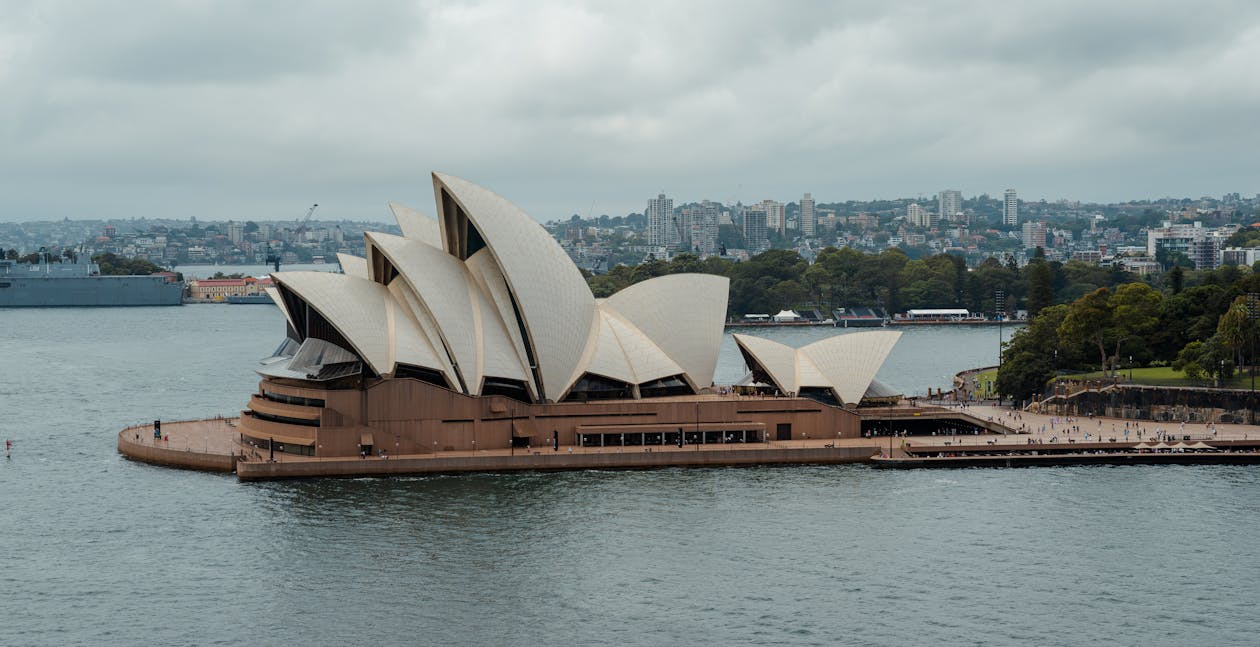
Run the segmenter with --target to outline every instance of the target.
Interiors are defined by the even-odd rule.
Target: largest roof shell
[[[441,227],[446,251],[463,260],[480,250],[473,249],[479,241],[490,250],[505,280],[520,316],[524,343],[536,366],[535,378],[541,393],[548,399],[558,399],[576,377],[578,367],[595,324],[595,303],[589,288],[576,267],[547,231],[515,205],[498,195],[463,179],[440,173],[433,173],[435,195],[441,214]]]

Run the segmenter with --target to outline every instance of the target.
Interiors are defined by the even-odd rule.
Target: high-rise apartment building
[[[911,203],[907,208],[907,219],[912,226],[928,228],[931,225],[928,213],[922,206],[916,203]]]
[[[1018,208],[1018,199],[1015,189],[1008,189],[1005,191],[1002,224],[1008,226],[1015,226],[1019,225]]]
[[[657,198],[648,200],[646,212],[648,245],[665,246],[678,243],[678,234],[674,226],[673,215],[673,198],[668,198],[663,194],[659,194]]]
[[[743,231],[747,250],[749,254],[756,254],[768,248],[767,231],[768,215],[761,207],[754,207],[744,212],[743,223]]]
[[[752,208],[758,209],[764,213],[766,217],[766,229],[775,231],[782,235],[786,235],[786,210],[784,204],[771,200],[763,200]]]
[[[1147,252],[1150,257],[1159,258],[1161,250],[1167,254],[1179,253],[1193,261],[1197,270],[1215,269],[1220,266],[1222,245],[1232,232],[1228,230],[1205,228],[1199,220],[1190,225],[1163,221],[1163,227],[1148,229]]]
[[[805,193],[800,202],[800,223],[799,228],[803,236],[811,237],[816,235],[817,225],[817,216],[815,206],[815,201],[810,193]]]
[[[703,256],[711,255],[717,253],[718,230],[721,204],[704,199],[699,206],[692,209],[692,216],[690,220],[690,249]]]
[[[1047,238],[1047,227],[1044,223],[1038,222],[1024,222],[1022,226],[1021,238],[1025,249],[1034,249],[1037,247],[1046,248]]]
[[[937,216],[940,222],[950,222],[950,221],[966,223],[966,215],[963,213],[961,192],[956,190],[943,190],[938,195],[938,209]]]

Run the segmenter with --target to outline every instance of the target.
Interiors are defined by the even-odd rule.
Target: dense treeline
[[[1255,363],[1252,345],[1260,334],[1260,299],[1247,297],[1260,292],[1260,274],[1247,268],[1225,267],[1215,271],[1185,272],[1176,266],[1162,277],[1163,290],[1146,283],[1128,283],[1112,289],[1101,287],[1069,303],[1044,307],[1028,326],[1015,333],[1005,349],[996,384],[1001,392],[1022,400],[1041,393],[1056,373],[1101,370],[1114,372],[1129,366],[1169,366],[1196,380],[1229,379],[1238,367]]]
[[[1102,287],[1112,287],[1138,279],[1130,273],[1076,261],[1064,263],[1046,261],[1040,253],[1024,268],[1017,268],[1013,259],[990,258],[974,268],[968,268],[961,257],[942,253],[914,261],[894,247],[874,256],[847,248],[826,248],[820,252],[812,265],[792,250],[770,250],[742,263],[713,257],[701,260],[692,254],[680,254],[669,261],[650,261],[634,266],[616,266],[606,274],[587,277],[595,296],[603,298],[631,284],[657,276],[686,272],[703,272],[727,276],[731,281],[728,316],[737,317],[746,313],[774,313],[782,309],[816,308],[826,313],[838,307],[875,306],[894,314],[912,308],[964,308],[974,312],[995,313],[995,295],[1000,290],[1006,295],[1004,307],[1009,312],[1026,307],[1031,313],[1056,303],[1069,302]]]
[[[118,256],[112,253],[105,253],[92,256],[92,261],[99,265],[101,275],[147,275],[165,271],[164,269],[144,259],[132,259]]]

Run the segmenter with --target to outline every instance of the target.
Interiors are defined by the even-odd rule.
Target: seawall
[[[181,468],[230,473],[235,470],[238,457],[231,452],[223,453],[211,451],[204,451],[199,447],[195,448],[187,443],[175,443],[153,439],[152,425],[142,425],[125,428],[118,434],[117,443],[118,451],[129,458],[149,463]]]
[[[273,462],[242,460],[236,464],[237,475],[242,481],[334,476],[345,477],[475,472],[539,471],[589,469],[648,469],[668,467],[697,467],[796,464],[833,464],[866,462],[879,451],[878,445],[850,446],[815,448],[761,448],[749,449],[646,451],[636,447],[634,451],[598,453],[576,453],[545,451],[514,455],[450,456],[323,460]]]

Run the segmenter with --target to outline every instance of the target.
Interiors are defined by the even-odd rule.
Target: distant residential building
[[[844,223],[860,227],[864,229],[879,226],[878,217],[872,214],[866,213],[860,213],[846,216],[838,216]]]
[[[1114,265],[1118,265],[1127,271],[1143,276],[1157,274],[1163,270],[1157,261],[1145,257],[1129,258],[1116,258]]]
[[[928,211],[917,203],[912,203],[907,206],[907,219],[912,226],[927,228],[932,225],[931,218]]]
[[[743,229],[746,247],[750,254],[754,255],[763,251],[768,247],[767,230],[768,214],[760,208],[754,208],[744,212]]]
[[[721,207],[720,203],[704,200],[699,206],[692,209],[689,225],[690,248],[702,256],[711,255],[717,252],[718,229]]]
[[[239,243],[243,240],[244,234],[244,224],[232,221],[228,221],[227,230],[228,239],[233,243]]]
[[[1033,249],[1040,246],[1044,250],[1047,246],[1047,227],[1045,223],[1037,222],[1025,222],[1022,226],[1022,231],[1021,240],[1025,249]]]
[[[1197,270],[1209,270],[1218,268],[1221,264],[1221,238],[1214,236],[1208,236],[1191,242],[1189,255]]]
[[[766,217],[766,229],[776,231],[781,235],[785,235],[787,222],[785,205],[775,201],[767,199],[762,201],[753,207],[763,212]]]
[[[943,190],[938,195],[938,210],[937,217],[940,222],[945,222],[952,221],[967,224],[967,219],[962,207],[962,196],[960,191],[954,190]]]
[[[803,236],[811,237],[816,235],[817,225],[817,216],[815,206],[815,201],[810,193],[805,193],[800,202],[800,224],[799,228]]]
[[[1221,265],[1253,265],[1260,260],[1260,248],[1226,248],[1221,251],[1222,259]]]
[[[673,214],[673,198],[668,198],[663,194],[659,194],[657,198],[648,200],[646,212],[648,245],[665,246],[678,243],[678,233],[674,231]]]
[[[1190,224],[1176,224],[1165,220],[1162,227],[1151,229],[1147,231],[1147,255],[1155,259],[1161,250],[1167,253],[1178,253],[1184,255],[1194,263],[1195,269],[1214,269],[1221,265],[1221,250],[1224,241],[1231,232],[1203,227],[1201,220]]]
[[[1002,215],[1002,224],[1013,227],[1019,225],[1018,204],[1018,199],[1015,189],[1006,189],[1004,197],[1004,203]]]

